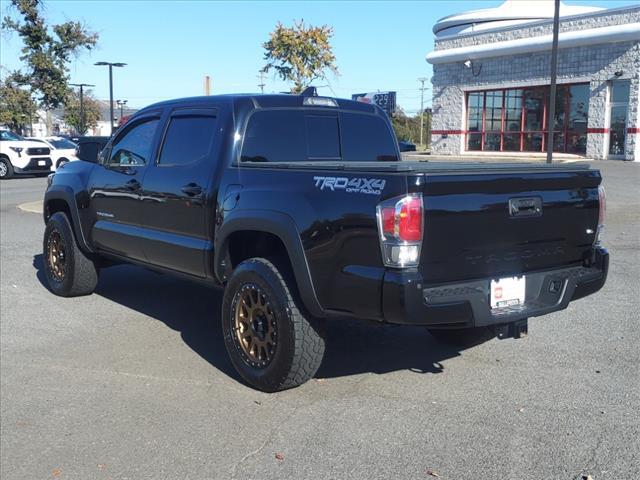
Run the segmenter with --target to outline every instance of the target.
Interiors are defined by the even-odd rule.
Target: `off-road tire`
[[[448,329],[441,329],[429,328],[428,331],[438,342],[460,347],[468,348],[478,345],[494,338],[495,336],[495,331],[489,327],[470,327],[472,328]]]
[[[225,344],[232,363],[242,378],[250,385],[257,389],[267,392],[274,392],[299,386],[312,378],[320,366],[324,355],[325,343],[318,320],[304,314],[301,303],[297,297],[293,280],[284,280],[291,277],[284,267],[278,268],[269,260],[262,258],[251,258],[240,263],[234,270],[226,286],[222,306],[222,326]],[[235,303],[244,288],[259,288],[265,295],[272,308],[276,325],[277,341],[272,358],[266,366],[252,366],[248,357],[244,353],[236,336]]]
[[[98,280],[98,271],[93,261],[79,249],[68,218],[63,212],[56,212],[49,219],[46,225],[43,242],[43,256],[44,270],[48,285],[51,291],[58,296],[69,297],[88,295],[94,291]],[[58,232],[64,246],[64,252],[66,265],[64,278],[58,279],[52,269],[49,258],[50,241],[54,232]]]
[[[0,179],[6,179],[11,178],[14,174],[13,166],[12,165],[9,159],[3,156],[4,157],[0,157],[0,163],[2,163],[2,165],[0,165]],[[3,175],[3,172],[7,172],[5,173]]]

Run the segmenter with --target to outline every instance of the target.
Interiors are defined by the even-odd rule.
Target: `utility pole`
[[[425,77],[422,77],[417,80],[422,83],[420,88],[421,94],[420,120],[420,145],[423,146],[423,131],[424,121],[423,123],[424,115],[424,92],[426,89],[423,84],[429,79]]]
[[[204,94],[205,96],[209,96],[211,91],[211,77],[208,75],[207,74],[204,78]]]
[[[114,63],[110,62],[98,62],[93,65],[98,66],[109,66],[109,80],[110,102],[110,135],[112,135],[114,130],[114,126],[113,119],[114,121],[113,88],[113,82],[112,67],[124,67],[127,63],[117,62]]]
[[[265,73],[262,69],[259,73],[259,75],[257,76],[260,80],[260,82],[258,85],[262,94],[264,93],[265,81]]]
[[[555,0],[554,20],[553,29],[553,37],[551,59],[551,79],[549,100],[547,124],[548,133],[547,136],[547,152],[546,163],[552,163],[554,140],[554,123],[555,117],[556,95],[557,71],[559,25],[560,0]]]
[[[80,95],[80,131],[79,133],[83,135],[86,133],[85,126],[84,104],[83,103],[83,87],[94,87],[95,85],[88,84],[84,83],[79,84],[70,84],[70,86],[75,86],[79,87]]]

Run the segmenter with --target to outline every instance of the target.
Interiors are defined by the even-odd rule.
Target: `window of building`
[[[468,123],[467,128],[468,132],[468,150],[473,150],[477,151],[482,149],[483,112],[484,104],[484,92],[469,93],[468,98]]]
[[[515,152],[519,151],[542,152],[546,150],[546,136],[548,132],[546,121],[549,87],[538,87],[495,90],[480,92],[470,92],[467,96],[467,151],[492,151]],[[554,137],[554,151],[586,154],[587,122],[588,118],[589,84],[566,85],[557,87],[556,110],[553,123]]]
[[[609,144],[609,155],[613,157],[624,157],[626,136],[626,125],[629,101],[630,89],[630,80],[619,80],[611,82],[610,89],[610,121]]]
[[[159,161],[159,165],[170,165],[175,166],[193,164],[205,158],[209,155],[215,134],[216,117],[210,116],[188,115],[190,116],[176,116],[171,119],[166,134]]]

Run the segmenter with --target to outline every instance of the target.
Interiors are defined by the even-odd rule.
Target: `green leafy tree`
[[[8,75],[4,80],[0,81],[0,125],[5,125],[12,130],[25,134],[25,126],[30,124],[36,113],[36,105],[28,89],[26,89],[19,84],[13,75]]]
[[[396,113],[392,119],[391,119],[394,130],[398,139],[412,142],[418,144],[420,139],[420,116],[419,112],[413,116],[407,116],[401,108],[398,108]],[[428,148],[430,144],[431,134],[431,111],[426,108],[424,115],[423,140],[425,144],[424,146]]]
[[[25,68],[12,74],[17,83],[29,86],[39,105],[47,111],[63,105],[69,93],[68,80],[69,62],[84,50],[91,50],[96,44],[99,35],[91,32],[79,22],[71,21],[49,26],[42,15],[43,4],[42,0],[11,0],[11,4],[17,12],[17,19],[7,15],[3,20],[2,28],[15,33],[22,39],[23,46],[20,58]]]
[[[91,91],[85,91],[83,97],[84,125],[81,117],[80,100],[79,93],[73,92],[67,97],[64,110],[64,121],[69,125],[73,127],[74,131],[81,135],[86,134],[87,130],[96,126],[100,118],[100,103],[92,96]]]
[[[318,27],[306,26],[303,20],[295,21],[293,27],[286,27],[279,22],[271,34],[269,40],[263,44],[265,51],[264,58],[267,62],[263,69],[265,73],[273,69],[282,80],[293,83],[292,92],[299,93],[313,82],[317,80],[326,80],[329,72],[339,75],[330,41],[333,35],[333,28],[326,25]]]

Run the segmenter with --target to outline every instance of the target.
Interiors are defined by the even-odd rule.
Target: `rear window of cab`
[[[394,136],[387,122],[378,115],[339,111],[290,109],[258,110],[251,115],[245,132],[241,156],[241,162],[287,162],[310,161],[343,161],[347,162],[368,161],[398,161]]]

